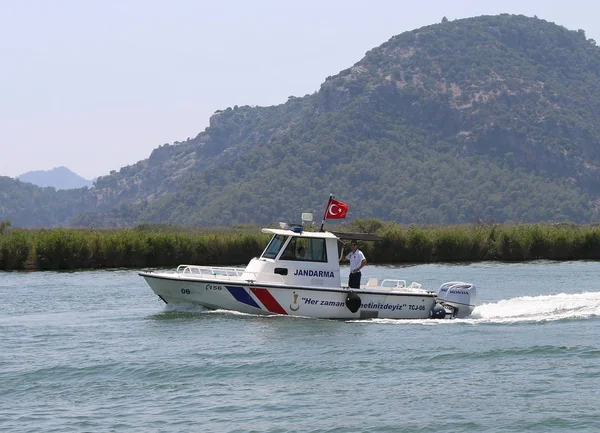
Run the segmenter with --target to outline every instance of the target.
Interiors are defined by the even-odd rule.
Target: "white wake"
[[[526,296],[502,300],[498,302],[485,304],[476,307],[471,315],[465,321],[496,323],[535,322],[540,322],[570,319],[585,319],[600,316],[600,292],[587,292],[576,294],[567,294],[563,293],[554,295]]]
[[[419,324],[424,325],[449,325],[495,323],[544,322],[573,319],[586,319],[594,317],[600,317],[600,292],[587,292],[578,294],[567,294],[563,293],[554,295],[526,296],[509,299],[477,306],[469,317],[464,319],[424,319],[410,320],[388,319],[373,319],[366,321],[373,323],[385,323],[403,325]],[[357,320],[352,322],[365,322]]]

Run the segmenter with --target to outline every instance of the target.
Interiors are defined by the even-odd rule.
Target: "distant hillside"
[[[202,226],[241,223],[265,224],[281,218],[297,221],[301,211],[316,210],[319,215],[330,192],[350,205],[349,219],[372,217],[404,223],[461,223],[479,220],[503,222],[597,221],[600,204],[600,66],[600,50],[583,30],[573,31],[541,19],[502,14],[444,22],[397,35],[369,52],[355,65],[327,78],[315,94],[289,98],[285,104],[269,107],[235,107],[217,111],[210,119],[210,126],[193,139],[159,147],[146,159],[100,178],[86,194],[65,194],[55,206],[72,200],[76,208],[87,210],[61,223],[82,226],[116,226],[152,222]],[[0,219],[10,218],[11,206],[4,204],[0,193]]]
[[[73,189],[93,186],[93,180],[87,180],[63,166],[44,171],[32,171],[19,175],[18,179],[23,182],[27,182],[42,187],[53,187],[56,189]]]
[[[0,221],[9,219],[14,227],[51,227],[62,226],[73,217],[81,214],[90,210],[87,188],[63,190],[57,190],[51,187],[42,188],[30,183],[25,183],[13,178],[0,176]]]

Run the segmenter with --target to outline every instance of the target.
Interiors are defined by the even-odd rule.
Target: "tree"
[[[7,229],[7,228],[11,226],[11,221],[9,220],[5,220],[0,222],[0,235],[4,234]]]

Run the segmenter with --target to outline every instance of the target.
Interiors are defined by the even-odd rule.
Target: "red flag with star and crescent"
[[[330,199],[326,210],[325,219],[341,219],[345,218],[348,210],[348,205],[338,200]]]

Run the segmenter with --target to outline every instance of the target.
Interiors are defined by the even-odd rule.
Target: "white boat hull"
[[[375,289],[365,288],[352,291],[360,297],[360,308],[354,313],[346,306],[346,299],[351,290],[343,288],[292,287],[274,284],[264,284],[252,283],[233,277],[222,279],[212,277],[206,278],[169,273],[151,272],[140,273],[154,291],[165,303],[190,303],[200,305],[210,309],[226,309],[251,314],[274,315],[272,314],[330,319],[366,319],[377,318],[400,319],[426,319],[431,317],[431,312],[436,303],[437,293],[420,290],[416,291],[379,288]]]

